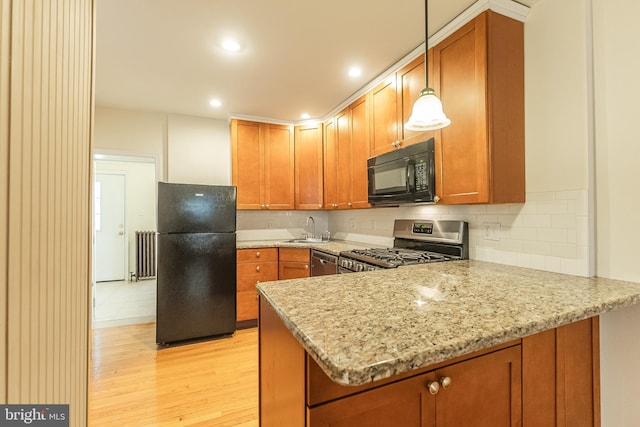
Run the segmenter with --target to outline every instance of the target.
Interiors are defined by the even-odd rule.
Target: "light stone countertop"
[[[341,251],[346,251],[354,249],[365,249],[377,246],[369,244],[337,240],[333,240],[323,243],[312,243],[308,242],[302,243],[296,243],[288,242],[285,240],[255,240],[251,241],[236,241],[236,249],[264,248],[273,247],[309,248],[318,250],[338,256]]]
[[[385,270],[259,283],[258,289],[275,310],[293,335],[333,381],[346,385],[359,385],[441,362],[479,350],[640,302],[640,284],[600,278],[586,278],[471,260],[417,265]]]

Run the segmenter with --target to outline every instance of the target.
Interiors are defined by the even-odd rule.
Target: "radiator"
[[[135,273],[136,281],[141,279],[156,278],[156,231],[136,231],[136,271]]]

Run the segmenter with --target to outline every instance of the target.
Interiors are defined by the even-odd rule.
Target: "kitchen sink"
[[[300,239],[293,239],[285,241],[287,243],[325,243],[327,242],[319,238],[302,238]]]

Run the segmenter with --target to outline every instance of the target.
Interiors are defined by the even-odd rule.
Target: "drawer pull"
[[[256,256],[258,259],[261,255],[261,252],[257,251],[259,252],[256,252]]]
[[[260,266],[256,266],[256,272],[259,272],[260,270]]]

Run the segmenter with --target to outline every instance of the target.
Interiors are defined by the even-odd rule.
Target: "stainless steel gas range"
[[[338,263],[339,267],[339,273],[346,273],[384,269],[423,263],[468,259],[468,223],[463,221],[441,220],[409,220],[403,219],[394,221],[394,244],[393,248],[341,251]]]

